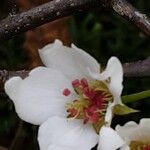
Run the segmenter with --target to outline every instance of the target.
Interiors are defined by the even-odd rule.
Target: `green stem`
[[[122,96],[122,99],[123,103],[130,103],[138,101],[146,98],[150,97],[150,90],[145,90],[147,91],[143,91],[138,93],[128,95]]]

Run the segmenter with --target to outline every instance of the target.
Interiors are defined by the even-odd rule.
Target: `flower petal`
[[[141,119],[140,123],[139,124],[139,125],[136,123],[132,121],[131,121],[127,123],[123,126],[121,126],[117,125],[116,128],[117,133],[129,144],[131,140],[132,141],[142,141],[144,142],[148,141],[146,142],[150,141],[150,133],[149,135],[150,129],[150,119],[148,119],[144,118],[146,119]]]
[[[113,114],[112,110],[113,112],[114,103],[109,103],[109,104],[106,111],[105,118],[105,122],[108,123],[106,124],[110,126],[111,125],[112,117],[113,119]]]
[[[12,77],[14,78],[10,78],[5,84],[5,88],[4,86],[5,91],[13,101],[14,100],[17,98],[19,89],[20,87],[20,85],[22,81],[21,77]]]
[[[39,53],[43,63],[48,67],[53,68],[55,68],[61,71],[67,75],[71,80],[75,80],[76,79],[85,77],[89,78],[90,76],[88,73],[87,67],[88,68],[90,68],[92,72],[98,73],[100,70],[100,66],[94,58],[87,53],[73,45],[72,44],[72,48],[67,47],[62,44],[61,41],[57,40],[54,40],[56,41],[53,44],[49,44],[40,50],[39,49]]]
[[[109,127],[103,126],[100,131],[99,135],[99,139],[98,150],[115,150],[119,148],[125,144],[125,143],[122,139],[117,133],[116,131]]]
[[[98,136],[92,127],[88,125],[84,125],[81,120],[75,120],[77,119],[71,120],[67,120],[67,118],[53,117],[51,118],[50,118],[40,126],[39,131],[38,138],[41,150],[47,150],[48,147],[53,144],[55,145],[59,145],[68,147],[72,147],[74,149],[89,150],[93,147],[95,146],[98,141]]]
[[[109,89],[111,93],[112,93],[114,98],[114,101],[117,105],[117,103],[121,103],[120,95],[121,95],[123,87],[122,83],[123,79],[123,69],[121,63],[117,57],[111,57],[108,61],[106,69],[100,74],[95,74],[90,71],[90,73],[93,77],[94,78],[98,80],[106,80],[110,78],[110,82],[108,84]]]
[[[43,67],[39,67],[35,69],[31,71],[28,77],[24,79],[18,78],[20,77],[15,77],[7,81],[5,85],[5,90],[6,92],[13,101],[15,105],[16,111],[21,119],[33,124],[39,125],[53,115],[64,116],[66,115],[65,106],[67,100],[73,99],[70,97],[66,97],[62,94],[64,89],[67,88],[73,91],[70,81],[60,72],[56,70]]]
[[[121,150],[130,150],[130,147],[126,144],[119,149]]]
[[[60,146],[52,144],[52,145],[49,146],[47,150],[77,150],[77,149],[70,147],[68,147],[60,145]],[[86,149],[79,149],[82,150],[88,150]]]

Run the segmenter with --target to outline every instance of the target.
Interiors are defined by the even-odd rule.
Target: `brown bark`
[[[150,57],[148,57],[148,58],[142,61],[141,60],[136,62],[126,63],[123,65],[124,71],[124,76],[127,77],[143,77],[141,76],[149,77],[150,75]]]
[[[26,51],[29,59],[28,64],[29,68],[33,68],[33,67],[41,65],[42,63],[39,57],[38,50],[38,49],[43,47],[45,45],[54,41],[56,38],[62,40],[65,45],[69,45],[71,41],[70,34],[69,35],[68,25],[67,23],[68,19],[66,18],[62,19],[60,19],[56,21],[49,23],[46,24],[29,31],[25,33],[25,37],[24,48]],[[35,7],[44,3],[48,2],[48,0],[25,0],[27,1],[21,0],[16,0],[16,2],[22,12]]]
[[[98,7],[103,6],[111,8],[117,12],[120,15],[137,26],[144,33],[149,36],[150,36],[150,20],[146,15],[141,13],[125,0],[72,0],[53,0],[37,7],[35,7],[25,12],[11,16],[8,17],[0,22],[0,40],[9,39],[16,35],[27,31],[54,20],[56,20],[60,18],[74,14],[76,12],[83,11]]]
[[[111,5],[111,6],[115,12],[116,12],[121,16],[127,20],[132,23],[147,35],[150,36],[150,19],[145,15],[147,14],[142,13],[130,4],[130,3],[125,0],[112,0]]]

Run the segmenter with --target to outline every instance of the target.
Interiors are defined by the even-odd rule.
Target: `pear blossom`
[[[108,61],[105,71],[102,71],[98,62],[90,55],[72,44],[71,48],[64,46],[61,41],[57,40],[53,44],[49,44],[38,51],[43,62],[46,67],[38,67],[32,70],[26,78],[14,77],[8,80],[5,85],[5,91],[14,103],[17,114],[23,120],[32,124],[40,125],[38,136],[39,144],[41,150],[74,150],[78,149],[83,150],[89,150],[95,146],[99,141],[100,136],[99,132],[102,126],[110,126],[113,115],[112,111],[114,106],[118,104],[122,104],[120,96],[123,88],[122,84],[123,76],[123,70],[120,61],[115,57],[111,57]],[[97,150],[102,150],[99,146]]]
[[[140,120],[139,124],[133,121],[128,122],[123,126],[117,125],[114,131],[111,127],[102,127],[100,133],[100,138],[101,150],[122,150],[150,150],[150,120],[149,118],[145,118]]]

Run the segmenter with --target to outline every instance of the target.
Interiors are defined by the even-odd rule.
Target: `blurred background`
[[[3,69],[14,70],[27,69],[31,69],[42,64],[39,58],[37,50],[50,42],[53,42],[57,38],[63,41],[65,45],[69,46],[72,42],[92,55],[103,65],[105,65],[109,57],[113,55],[118,57],[122,63],[144,59],[150,56],[150,39],[147,37],[135,27],[110,10],[97,9],[89,12],[81,13],[50,23],[44,25],[13,38],[13,39],[0,43],[0,68]],[[5,94],[4,91],[0,91],[0,150],[5,150],[5,148],[11,150],[38,150],[37,137],[37,133],[38,127],[31,125],[20,120],[16,114],[13,104]],[[0,0],[0,20],[10,15],[14,15],[15,13],[24,11],[39,5],[48,1],[49,0]],[[134,120],[138,122],[141,117],[150,117],[150,99],[144,99],[129,106],[142,111],[138,113],[114,118],[114,126],[118,123],[123,124],[129,120]],[[124,88],[123,95],[150,89],[150,78],[124,78]],[[131,3],[140,10],[150,16],[150,1],[144,0],[130,0]]]

